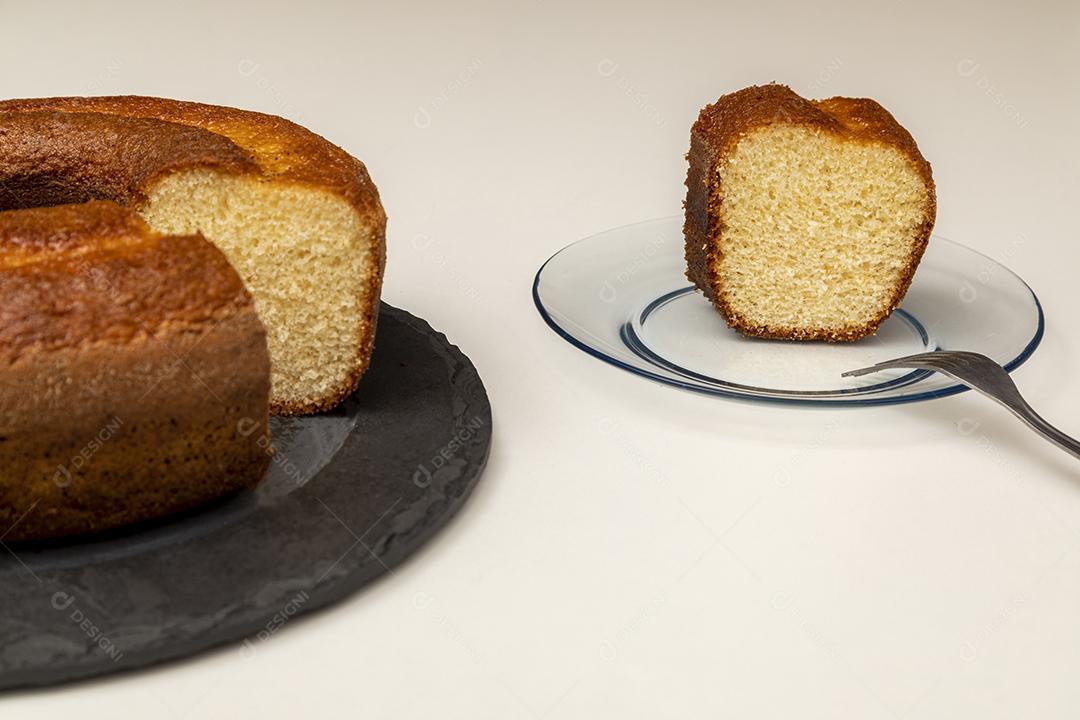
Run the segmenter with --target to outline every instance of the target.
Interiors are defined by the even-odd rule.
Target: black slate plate
[[[243,639],[242,650],[253,651],[295,616],[343,598],[385,572],[416,550],[462,506],[487,461],[492,433],[491,411],[482,382],[469,360],[423,320],[383,304],[373,362],[355,395],[336,411],[312,418],[277,418],[271,421],[277,455],[262,486],[185,516],[104,537],[50,546],[0,547],[0,689],[50,684],[139,667]]]

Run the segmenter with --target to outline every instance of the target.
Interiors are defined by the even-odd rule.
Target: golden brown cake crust
[[[137,206],[144,198],[143,189],[169,172],[195,167],[213,167],[236,173],[259,172],[259,168],[250,155],[225,137],[197,128],[146,118],[117,118],[105,115],[41,111],[11,112],[0,110],[0,210],[40,207],[105,199],[128,206]]]
[[[386,255],[385,238],[386,217],[378,193],[363,163],[317,134],[280,117],[224,107],[152,97],[114,96],[27,99],[0,101],[0,144],[20,158],[0,161],[0,207],[31,207],[101,198],[137,207],[144,189],[171,171],[209,166],[240,174],[257,174],[275,182],[306,185],[337,195],[354,207],[366,225],[374,228],[372,249],[378,265],[367,288],[367,297],[373,299],[363,320],[368,332],[359,341],[353,371],[332,394],[304,403],[275,405],[274,411],[283,414],[304,414],[332,408],[353,392],[371,357]],[[48,154],[60,163],[49,177],[67,177],[58,183],[26,183],[25,171]],[[46,135],[46,144],[35,144],[34,126],[39,122],[55,131],[55,138]],[[126,152],[118,153],[102,141],[95,140],[95,131],[101,138],[117,138]]]
[[[200,236],[164,237],[155,233],[133,212],[106,200],[81,204],[0,213],[0,310],[0,362],[13,362],[25,354],[77,346],[85,342],[124,344],[167,323],[172,330],[197,329],[252,304],[248,291],[223,254]],[[122,287],[139,291],[116,302]]]
[[[747,335],[780,339],[850,341],[873,333],[900,303],[908,288],[927,244],[936,216],[936,198],[930,165],[921,154],[912,136],[880,105],[872,99],[835,97],[816,101],[803,98],[784,85],[770,84],[750,87],[723,96],[714,103],[703,108],[691,131],[684,228],[687,277],[711,300],[730,326]],[[869,322],[840,329],[808,331],[799,328],[762,326],[749,322],[725,301],[715,270],[719,256],[719,214],[723,193],[717,170],[724,158],[732,152],[740,139],[754,129],[780,123],[813,127],[852,141],[884,144],[897,148],[909,158],[927,186],[929,203],[914,251],[909,258],[887,310]]]
[[[165,237],[154,233],[133,211],[99,200],[85,205],[0,212],[0,375],[0,528],[5,542],[96,532],[177,512],[259,483],[270,463],[268,425],[270,370],[265,331],[241,280],[220,250],[199,236]]]

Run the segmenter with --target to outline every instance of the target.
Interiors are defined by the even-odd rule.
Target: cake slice
[[[911,136],[882,106],[870,99],[836,97],[818,101],[804,99],[784,85],[772,84],[737,90],[703,109],[691,132],[684,229],[688,278],[709,298],[730,326],[750,336],[802,340],[850,341],[874,333],[903,298],[924,251],[934,223],[937,202],[930,168]]]

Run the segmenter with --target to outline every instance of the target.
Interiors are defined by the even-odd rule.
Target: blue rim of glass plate
[[[758,395],[716,387],[708,387],[658,374],[630,364],[602,352],[572,336],[557,323],[544,306],[539,295],[539,283],[544,271],[554,258],[573,245],[593,239],[598,233],[565,245],[546,260],[537,271],[532,286],[532,295],[535,306],[543,320],[556,334],[581,351],[608,364],[659,383],[703,395],[772,404],[807,406],[819,406],[826,405],[859,407],[902,404],[952,396],[970,390],[967,386],[958,383],[942,388],[906,395],[881,397],[861,394],[866,392],[866,388],[853,388],[856,398],[823,397],[811,395],[805,397]],[[1045,328],[1045,317],[1042,305],[1034,291],[1022,277],[987,255],[955,241],[946,240],[1001,266],[1013,275],[1031,294],[1037,311],[1037,328],[1032,338],[1017,356],[1002,367],[1010,373],[1025,362],[1041,343]],[[642,312],[643,317],[670,299],[671,294],[681,294],[688,289],[679,289],[653,300]],[[915,371],[891,382],[908,379],[904,386],[921,381],[932,373],[928,371]],[[665,219],[659,218],[612,228],[606,232],[625,229]],[[629,323],[625,323],[619,332],[625,343],[624,331]],[[926,372],[922,377],[910,379],[921,372]],[[916,319],[917,329],[923,328]],[[685,370],[671,370],[680,374]],[[831,396],[835,391],[825,391]],[[935,350],[943,349],[935,345]],[[663,361],[665,367],[670,363]],[[895,389],[891,386],[883,389]]]

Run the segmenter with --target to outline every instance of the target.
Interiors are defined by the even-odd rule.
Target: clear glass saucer
[[[730,329],[708,300],[686,280],[681,217],[671,217],[614,229],[571,244],[554,255],[537,272],[532,293],[541,316],[556,333],[580,349],[617,367],[668,385],[717,396],[792,403],[884,404],[915,401],[950,395],[967,389],[944,376],[926,371],[895,370],[857,378],[842,378],[841,372],[899,356],[942,349],[963,349],[985,354],[1012,371],[1032,354],[1043,336],[1044,318],[1040,303],[1031,288],[1012,271],[979,252],[939,236],[933,236],[904,301],[874,335],[852,343],[798,342],[747,338]]]

